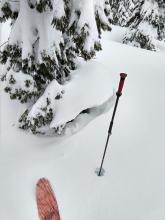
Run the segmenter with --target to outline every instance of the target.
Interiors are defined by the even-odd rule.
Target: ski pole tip
[[[123,79],[125,79],[127,76],[127,74],[125,73],[120,73],[120,77]]]

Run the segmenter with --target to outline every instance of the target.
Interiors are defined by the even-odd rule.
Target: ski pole
[[[119,83],[118,90],[116,93],[116,97],[117,96],[113,112],[111,121],[109,127],[108,134],[105,147],[102,159],[100,168],[98,174],[99,177],[101,174],[104,161],[108,145],[110,136],[112,135],[112,130],[115,116],[119,100],[119,98],[120,98],[122,94],[122,90],[124,85],[124,82],[127,76],[127,74],[125,73],[121,73],[120,75],[120,79]]]

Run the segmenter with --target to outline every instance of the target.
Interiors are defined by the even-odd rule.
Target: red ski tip
[[[60,216],[58,206],[57,201],[55,197],[54,193],[49,181],[47,179],[43,178],[42,178],[37,182],[36,189],[36,196],[38,211],[39,219],[42,220],[60,220]]]

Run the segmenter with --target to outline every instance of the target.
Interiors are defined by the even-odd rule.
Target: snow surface
[[[110,41],[111,34],[106,35],[103,41],[103,51],[98,54],[95,62],[99,62],[106,67],[110,74],[114,74],[114,84],[117,89],[120,72],[128,72],[128,78],[119,105],[115,121],[113,133],[109,146],[104,166],[106,172],[103,178],[95,175],[95,169],[99,166],[105,143],[110,117],[111,119],[112,110],[94,120],[80,132],[68,138],[58,138],[39,137],[31,135],[16,128],[14,124],[17,120],[17,117],[23,109],[15,102],[11,102],[6,94],[1,91],[0,104],[0,123],[1,127],[0,134],[0,219],[5,220],[34,220],[38,219],[37,209],[35,199],[35,185],[38,179],[42,177],[48,178],[51,182],[57,197],[62,220],[156,220],[161,220],[165,219],[165,178],[164,173],[165,159],[164,137],[165,123],[164,119],[165,105],[164,86],[165,75],[164,72],[164,54],[152,52]]]

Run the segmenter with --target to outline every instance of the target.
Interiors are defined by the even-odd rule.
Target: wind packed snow
[[[44,177],[49,179],[56,194],[62,220],[161,220],[165,219],[165,178],[164,174],[165,160],[164,134],[165,126],[164,119],[165,105],[164,86],[165,79],[164,68],[164,53],[157,53],[132,47],[115,42],[115,35],[118,42],[123,29],[114,29],[114,32],[105,35],[102,41],[103,45],[103,51],[99,52],[95,61],[88,62],[87,66],[83,64],[79,70],[84,74],[84,86],[88,71],[92,70],[92,76],[96,71],[96,83],[91,84],[91,99],[95,102],[95,96],[97,93],[99,104],[108,99],[109,95],[112,95],[113,87],[117,89],[119,78],[119,73],[124,72],[128,73],[128,77],[126,81],[122,96],[120,100],[115,120],[113,133],[109,145],[104,166],[105,174],[103,177],[98,177],[95,173],[95,169],[99,167],[106,140],[109,123],[112,113],[112,107],[111,110],[92,121],[78,133],[68,138],[64,136],[60,138],[52,137],[38,137],[22,131],[16,127],[16,118],[22,111],[22,106],[15,102],[11,102],[6,94],[1,90],[0,95],[0,123],[1,127],[0,134],[0,193],[1,197],[0,206],[0,219],[5,220],[34,220],[38,219],[37,208],[35,198],[35,185],[39,178]],[[101,86],[102,81],[98,78],[102,68],[106,69],[106,73],[105,77],[110,77],[113,81],[109,88]],[[80,116],[82,122],[86,123],[86,117],[90,116],[85,114]],[[102,101],[101,95],[103,91],[108,92]],[[80,78],[75,75],[73,81],[79,82]],[[87,89],[90,90],[90,82],[87,82]],[[65,110],[58,114],[66,115]],[[76,102],[75,105],[75,115],[78,113],[76,109]],[[82,109],[87,106],[82,105]],[[113,41],[110,40],[113,35]],[[98,92],[93,94],[92,91]],[[59,119],[58,123],[62,123]]]

